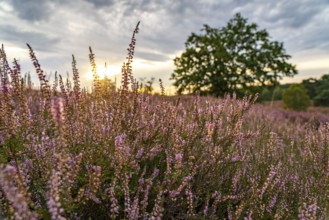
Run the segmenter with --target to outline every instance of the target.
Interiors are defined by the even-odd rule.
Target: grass
[[[95,57],[91,49],[89,56],[94,75],[94,90],[90,93],[81,90],[77,65],[74,56],[72,61],[73,83],[65,85],[59,75],[52,85],[47,81],[34,52],[30,46],[30,54],[41,84],[40,90],[36,91],[21,79],[20,66],[15,61],[13,67],[9,67],[4,48],[0,50],[1,89],[0,96],[0,214],[2,218],[29,219],[295,219],[328,219],[329,161],[327,114],[312,110],[313,117],[308,113],[299,113],[254,103],[257,97],[247,97],[238,100],[234,95],[219,99],[211,97],[185,96],[167,97],[163,95],[154,96],[139,92],[139,86],[132,74],[131,66],[136,41],[137,25],[129,48],[127,61],[122,68],[123,80],[120,89],[116,90],[101,81],[96,74]]]

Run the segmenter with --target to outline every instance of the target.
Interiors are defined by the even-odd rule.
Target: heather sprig
[[[100,94],[100,79],[98,71],[97,73],[97,68],[95,59],[95,55],[92,50],[90,46],[89,49],[89,58],[92,69],[93,79],[93,83],[94,93],[97,96],[101,95]]]
[[[28,43],[27,45],[29,49],[30,55],[30,56],[37,73],[41,85],[40,88],[41,93],[44,97],[46,99],[49,101],[50,99],[50,85],[49,87],[48,81],[44,72],[41,68],[41,65],[40,65],[32,48]]]
[[[28,196],[26,189],[19,178],[18,172],[16,168],[8,164],[6,167],[1,166],[0,171],[0,185],[4,194],[5,194],[10,203],[10,207],[12,208],[12,212],[16,220],[17,219],[37,219],[38,215],[34,212],[30,210],[31,201]]]
[[[80,87],[80,79],[79,72],[77,68],[77,65],[74,55],[72,55],[72,64],[73,80],[74,85],[73,89],[75,94],[75,98],[78,100],[80,97],[81,90]]]

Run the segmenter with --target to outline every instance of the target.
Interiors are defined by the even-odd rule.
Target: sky
[[[38,79],[30,60],[26,43],[30,44],[34,50],[43,70],[51,77],[55,71],[65,76],[71,73],[71,54],[75,55],[83,86],[87,87],[91,85],[89,55],[89,45],[93,49],[100,72],[104,72],[104,62],[108,67],[106,73],[114,79],[113,75],[117,73],[117,81],[120,81],[120,67],[125,60],[132,33],[138,21],[141,22],[136,45],[133,67],[133,73],[136,79],[156,77],[163,80],[167,92],[171,93],[175,91],[170,78],[174,68],[173,59],[184,51],[186,38],[193,32],[200,35],[204,23],[216,28],[223,27],[238,12],[250,22],[258,24],[259,28],[267,30],[272,40],[283,42],[287,53],[293,57],[289,61],[297,66],[299,74],[292,78],[284,78],[283,82],[299,82],[303,79],[311,77],[318,78],[329,71],[329,0],[252,0],[248,1],[238,0],[139,0],[132,1],[124,0],[77,0],[73,1],[61,0],[0,0],[0,44],[4,44],[5,50],[10,61],[15,58],[19,60],[23,72],[31,72],[32,78]]]

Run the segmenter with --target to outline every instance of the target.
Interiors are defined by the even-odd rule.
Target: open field
[[[15,82],[17,72],[13,71],[12,81],[2,81],[0,105],[0,160],[2,164],[0,172],[1,217],[57,219],[102,219],[119,218],[134,219],[185,218],[208,219],[324,219],[328,218],[328,180],[329,152],[328,145],[329,131],[326,123],[329,119],[326,109],[297,113],[266,104],[253,104],[253,98],[238,99],[231,97],[222,98],[184,96],[178,97],[153,96],[124,89],[110,92],[99,85],[91,95],[81,91],[76,77],[72,87],[67,86],[59,79],[60,92],[56,88],[56,82],[51,88],[45,84],[38,93]]]
[[[186,96],[165,97],[161,81],[162,95],[152,95],[141,92],[132,74],[131,65],[135,40],[133,36],[127,60],[122,70],[122,83],[120,89],[116,89],[97,75],[94,55],[91,50],[89,56],[94,76],[93,91],[88,93],[80,87],[79,74],[74,57],[72,63],[73,81],[65,84],[61,76],[49,83],[32,49],[30,54],[40,81],[40,90],[33,90],[30,83],[21,79],[20,66],[15,60],[13,67],[9,67],[4,49],[0,50],[0,189],[0,218],[31,219],[295,219],[327,219],[329,215],[328,191],[329,187],[329,117],[327,108],[313,108],[306,112],[296,112],[285,110],[277,103],[256,104],[257,96],[238,99],[233,95],[221,99],[212,97]]]

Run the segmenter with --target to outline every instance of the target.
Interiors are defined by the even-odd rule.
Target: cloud
[[[274,1],[268,6],[273,10],[268,11],[267,15],[264,16],[267,21],[273,23],[278,23],[283,26],[288,26],[294,28],[298,28],[308,24],[315,16],[325,8],[322,0],[310,1],[299,1],[294,0],[292,1]]]
[[[14,11],[21,19],[26,20],[33,22],[38,21],[47,20],[51,13],[50,12],[51,8],[49,3],[48,1],[40,0],[31,0],[27,1],[17,0],[9,0],[9,1],[12,5],[15,10]]]
[[[116,1],[108,0],[84,0],[90,3],[96,7],[98,8],[102,7],[106,7],[111,6],[114,4],[115,4]]]
[[[142,59],[143,59],[151,61],[168,61],[166,60],[170,59],[168,55],[154,52],[140,52],[137,50],[136,52],[136,56]]]
[[[33,48],[42,51],[53,51],[54,45],[58,44],[60,42],[60,38],[58,37],[52,37],[46,34],[37,32],[35,31],[29,31],[21,30],[14,26],[8,25],[0,25],[1,32],[0,33],[0,39],[14,43],[15,43],[22,46],[26,46],[25,43],[29,43]]]
[[[234,12],[241,12],[259,23],[263,23],[268,25],[272,27],[277,26],[287,28],[299,28],[304,25],[306,25],[310,22],[312,22],[313,18],[322,11],[328,8],[328,3],[324,0],[316,0],[312,1],[306,0],[297,0],[283,1],[285,0],[269,1],[265,2],[261,0],[252,0],[244,4],[242,4],[240,0],[238,4],[233,3],[237,1],[232,1]]]

